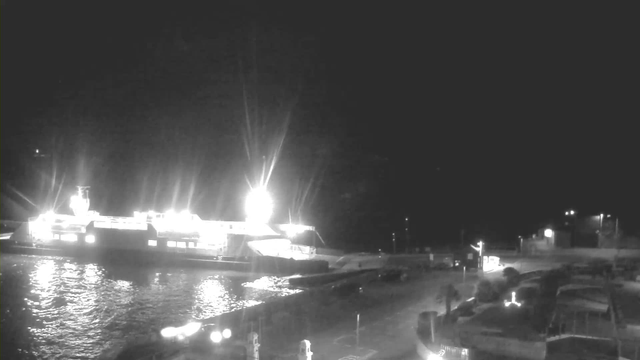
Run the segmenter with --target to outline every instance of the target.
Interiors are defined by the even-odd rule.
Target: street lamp
[[[571,209],[565,212],[565,216],[570,216],[574,218],[571,222],[572,224],[570,236],[570,245],[574,247],[574,237],[576,225],[576,215],[577,213],[573,210]],[[568,220],[565,224],[565,225],[569,225],[569,221]]]
[[[520,244],[520,254],[524,253],[523,252],[523,238],[522,236],[518,236]]]
[[[394,231],[392,234],[393,250],[393,254],[396,254],[396,236]]]
[[[478,251],[479,255],[478,263],[479,265],[479,270],[482,271],[483,267],[483,245],[484,245],[483,241],[480,240],[477,244],[478,246],[471,245],[471,247],[477,251]]]
[[[406,246],[406,253],[408,254],[410,251],[410,242],[409,223],[409,217],[406,217],[405,220],[405,228]]]
[[[248,222],[252,222],[265,223],[269,221],[273,211],[273,202],[265,187],[260,187],[251,190],[248,195],[245,202],[245,210]]]

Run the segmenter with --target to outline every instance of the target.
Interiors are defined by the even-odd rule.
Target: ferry
[[[136,212],[130,217],[103,216],[97,212],[89,210],[90,204],[88,187],[78,187],[78,192],[71,197],[69,205],[74,215],[60,214],[51,211],[32,218],[18,227],[8,239],[0,241],[0,252],[97,258],[102,260],[201,266],[265,273],[292,274],[329,272],[329,262],[326,255],[318,254],[316,244],[322,239],[313,226],[298,224],[274,224],[256,220],[255,216],[244,221],[216,221],[204,220],[188,211]]]

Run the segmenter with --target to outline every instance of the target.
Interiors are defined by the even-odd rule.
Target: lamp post
[[[405,227],[406,245],[406,253],[408,254],[410,251],[410,242],[409,223],[409,217],[406,217],[405,220]]]
[[[471,245],[471,247],[477,251],[478,251],[479,255],[478,261],[479,271],[482,271],[483,267],[483,246],[484,244],[482,240],[480,240],[477,244],[478,246]]]
[[[576,224],[575,225],[577,212],[571,209],[566,211],[565,212],[565,216],[570,217],[572,218],[571,227],[570,244],[573,248],[574,244],[574,239]]]
[[[523,238],[522,236],[518,236],[520,245],[519,249],[520,251],[521,256],[523,253]]]
[[[393,251],[393,254],[396,254],[396,235],[394,231],[392,234]]]

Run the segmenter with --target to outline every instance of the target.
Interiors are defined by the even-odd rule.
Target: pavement
[[[405,359],[410,360],[419,359],[416,350],[416,331],[418,314],[424,311],[436,311],[443,314],[446,306],[437,302],[436,297],[440,286],[452,283],[459,292],[463,301],[473,296],[474,288],[479,276],[476,272],[466,272],[465,276],[461,271],[433,271],[425,273],[412,274],[408,282],[377,286],[364,286],[364,292],[378,292],[373,296],[386,298],[383,306],[362,306],[360,312],[359,329],[356,330],[358,322],[355,313],[346,314],[341,321],[336,322],[328,328],[318,331],[307,331],[305,338],[310,341],[314,359],[319,360]],[[522,272],[549,269],[557,267],[558,263],[549,259],[523,259],[515,258],[504,261],[504,266],[512,266]],[[297,359],[298,343],[302,338],[284,346],[270,347],[266,337],[260,350],[267,358],[278,359]],[[502,277],[503,266],[493,271],[486,271],[480,275],[487,278]],[[458,304],[454,302],[453,309]]]
[[[372,289],[365,286],[364,291],[379,292],[375,296],[389,297],[385,305],[371,308],[364,308],[360,311],[359,328],[356,314],[350,314],[330,328],[309,334],[306,339],[310,341],[314,359],[327,360],[401,359],[418,359],[416,352],[416,336],[415,329],[419,312],[428,311],[444,312],[444,304],[438,304],[435,298],[441,285],[453,283],[460,293],[462,302],[472,296],[478,276],[473,273],[467,273],[463,282],[463,272],[445,271],[435,271],[424,274],[413,275],[413,279],[401,284],[393,284]],[[261,349],[261,353],[265,352],[271,354],[266,358],[283,359],[297,359],[297,343],[275,349],[269,347],[266,338]],[[503,276],[498,272],[488,276]]]

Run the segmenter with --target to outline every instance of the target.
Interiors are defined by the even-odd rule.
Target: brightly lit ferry
[[[71,197],[70,204],[73,215],[60,214],[49,212],[30,219],[13,233],[9,241],[4,241],[0,249],[4,252],[14,252],[30,254],[97,257],[115,261],[151,262],[172,263],[220,267],[251,271],[290,273],[311,273],[328,271],[328,264],[322,255],[316,254],[316,244],[323,241],[314,227],[300,224],[273,224],[248,218],[248,221],[209,221],[187,211],[178,212],[170,211],[162,213],[151,211],[134,213],[132,217],[103,216],[96,212],[89,210],[90,204],[87,187],[79,187],[78,193]],[[252,206],[251,202],[258,202],[258,209],[263,195],[249,195],[247,205]]]

